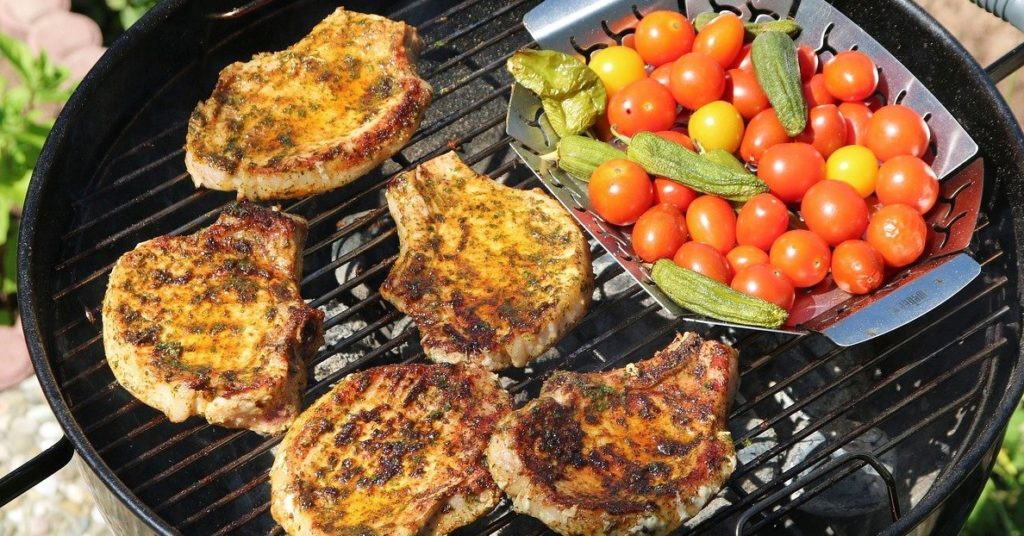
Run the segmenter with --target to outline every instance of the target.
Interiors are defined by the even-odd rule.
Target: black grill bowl
[[[991,81],[956,41],[910,1],[837,0],[834,4],[895,54],[940,99],[979,144],[987,173],[983,210],[970,252],[983,266],[982,276],[946,305],[904,328],[853,349],[839,349],[818,336],[783,336],[689,324],[666,317],[594,247],[601,291],[585,321],[556,347],[553,358],[508,375],[515,393],[535,394],[545,374],[556,368],[596,370],[646,358],[680,330],[691,329],[732,342],[741,352],[742,385],[730,423],[743,461],[722,497],[731,503],[695,527],[696,532],[770,532],[815,533],[830,527],[838,533],[905,532],[923,523],[939,532],[955,532],[962,523],[1022,389],[1018,255],[1024,224],[1024,138]],[[118,387],[103,357],[99,311],[110,264],[139,242],[162,234],[191,232],[213,221],[232,195],[193,188],[183,166],[184,123],[196,102],[209,94],[220,68],[259,51],[280,49],[295,41],[335,6],[333,2],[308,0],[280,1],[234,20],[211,20],[216,2],[166,0],[130,29],[92,71],[60,115],[36,169],[25,207],[19,253],[19,297],[27,339],[42,387],[65,432],[90,468],[127,507],[160,534],[281,534],[269,514],[267,474],[277,439],[207,425],[197,419],[174,425]],[[383,12],[417,25],[427,45],[419,69],[435,87],[435,101],[412,143],[376,171],[338,191],[281,205],[312,222],[301,292],[328,311],[329,343],[308,366],[317,372],[304,401],[310,403],[347,372],[384,363],[422,360],[414,328],[374,292],[397,252],[397,240],[379,191],[391,174],[455,147],[474,168],[512,186],[539,187],[527,168],[517,165],[503,128],[510,81],[502,66],[510,53],[531,43],[520,19],[538,0],[411,1],[383,7],[377,2],[351,2],[349,9]],[[544,532],[538,522],[511,513],[505,503],[464,533],[532,534]]]

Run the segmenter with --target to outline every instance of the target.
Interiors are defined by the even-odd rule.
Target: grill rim
[[[50,352],[41,327],[47,320],[46,309],[52,309],[52,286],[31,269],[36,244],[49,237],[40,234],[37,228],[48,194],[54,193],[54,182],[46,180],[56,156],[69,144],[70,129],[100,83],[118,63],[128,58],[139,40],[160,25],[165,18],[191,4],[191,0],[170,0],[161,3],[134,25],[113,45],[81,83],[78,89],[61,112],[42,152],[27,194],[18,249],[18,297],[21,309],[24,332],[38,380],[51,408],[75,449],[97,477],[133,514],[158,533],[171,535],[180,533],[142,501],[112,470],[86,436],[81,424],[74,417],[53,368],[60,352]],[[988,422],[982,427],[971,446],[950,466],[922,499],[899,520],[886,528],[883,534],[902,533],[919,524],[968,481],[968,476],[979,468],[985,455],[1005,431],[1005,425],[1024,388],[1024,338],[1018,344],[1016,361],[1004,364],[1010,367],[1007,387]],[[1018,153],[1024,145],[1024,137],[1006,103],[985,71],[949,33],[921,8],[909,0],[899,0],[893,7],[907,15],[925,30],[924,37],[936,40],[958,55],[959,66],[970,70],[983,101],[987,100],[1000,113],[994,122],[1016,136],[1014,140]],[[1017,204],[1011,204],[1016,248],[1020,252],[1022,217]],[[857,14],[856,2],[829,0],[834,4],[844,5],[842,11],[856,21],[864,16],[863,10]],[[1024,270],[1017,273],[1019,302]],[[884,44],[894,36],[876,36]],[[1018,168],[1024,166],[1021,161],[1016,161]]]

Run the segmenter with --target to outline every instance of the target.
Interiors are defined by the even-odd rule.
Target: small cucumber
[[[780,122],[789,136],[796,136],[803,132],[806,126],[808,109],[802,92],[796,47],[792,39],[784,33],[777,31],[768,31],[759,35],[754,39],[751,51],[751,57],[757,79],[772,105]]]
[[[802,27],[793,19],[783,19],[758,22],[745,22],[744,27],[748,33],[755,36],[768,31],[780,31],[792,36],[796,36],[802,31]],[[709,11],[698,14],[695,18],[693,22],[695,29],[699,32],[709,23],[717,17],[720,13]]]
[[[696,272],[683,268],[668,260],[662,259],[655,263],[652,272],[652,278],[657,285],[668,297],[681,306],[693,312],[724,321],[759,326],[769,328],[778,328],[787,320],[788,314],[785,309],[767,301],[743,294],[717,281]]]
[[[755,195],[768,191],[767,185],[745,169],[741,170],[709,160],[681,146],[649,132],[639,132],[631,138],[626,154],[628,159],[640,164],[649,174],[665,177],[681,183],[697,191],[715,195],[736,201],[744,201]]]
[[[591,175],[598,166],[612,159],[625,159],[627,154],[611,145],[589,137],[578,135],[569,135],[560,139],[557,146],[558,167],[577,178],[584,181],[589,181]]]
[[[749,170],[731,153],[721,148],[703,152],[701,155],[706,159],[717,164],[722,165],[743,173],[749,173]]]

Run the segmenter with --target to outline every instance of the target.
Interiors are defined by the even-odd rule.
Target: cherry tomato
[[[857,145],[849,145],[836,150],[828,159],[826,165],[826,179],[844,182],[853,187],[861,197],[867,197],[873,193],[876,187],[876,178],[879,166],[877,160],[871,150],[865,147]]]
[[[810,109],[808,124],[804,131],[795,140],[812,144],[826,160],[833,152],[847,144],[847,134],[846,123],[837,106],[833,105],[821,105]]]
[[[689,206],[699,195],[696,191],[684,185],[672,180],[666,178],[658,177],[654,179],[655,198],[655,202],[659,204],[667,203],[672,205],[682,212],[686,212]]]
[[[714,101],[699,108],[691,116],[688,126],[689,133],[695,142],[699,143],[702,149],[706,151],[717,149],[723,149],[730,153],[736,152],[742,141],[744,130],[743,118],[733,105],[724,101]]]
[[[631,83],[647,77],[644,61],[636,51],[624,46],[610,46],[593,53],[588,65],[598,76],[604,84],[609,97],[613,95]]]
[[[758,82],[756,76],[753,72],[740,69],[730,69],[727,73],[725,99],[733,104],[744,119],[750,119],[771,106],[769,101]]]
[[[873,113],[869,107],[862,103],[852,102],[845,102],[838,105],[839,111],[843,116],[847,129],[847,144],[865,145],[868,125]]]
[[[706,104],[721,99],[725,89],[725,71],[714,59],[705,54],[692,52],[682,56],[672,64],[670,83],[670,89],[676,101],[687,109],[694,110]]]
[[[646,262],[652,263],[660,259],[671,258],[687,238],[686,220],[682,213],[673,205],[667,203],[654,205],[639,217],[634,225],[632,233],[632,246],[637,255]]]
[[[833,279],[839,288],[848,293],[856,295],[869,293],[880,286],[884,278],[884,260],[878,251],[868,243],[862,240],[849,240],[843,242],[836,247],[832,256],[831,270]]]
[[[683,244],[673,257],[673,262],[682,267],[699,273],[724,284],[729,284],[731,274],[725,258],[721,252],[711,246],[697,242],[691,241]]]
[[[805,194],[801,203],[801,214],[809,230],[823,238],[828,244],[833,246],[847,240],[861,238],[868,224],[868,207],[863,198],[848,183],[831,180],[824,180],[812,186]]]
[[[902,267],[910,264],[920,257],[925,248],[927,239],[927,225],[919,212],[911,206],[900,204],[895,204],[882,207],[871,217],[867,230],[866,237],[867,241],[881,254],[887,265],[895,267]]]
[[[758,165],[758,175],[768,186],[771,192],[784,202],[796,202],[801,200],[805,192],[814,184],[824,179],[825,173],[825,161],[814,147],[805,143],[783,143],[771,147],[764,151]]]
[[[877,68],[872,59],[861,51],[845,51],[838,54],[825,64],[823,71],[825,78],[825,86],[831,95],[842,101],[863,101],[872,95],[877,88],[879,77]]]
[[[654,133],[658,136],[662,138],[673,142],[683,146],[692,151],[697,151],[690,137],[686,134],[681,132],[669,130],[664,130]]]
[[[879,170],[876,191],[879,201],[885,205],[896,204],[905,204],[915,208],[922,214],[927,213],[935,204],[939,195],[940,185],[934,172],[928,164],[921,159],[911,156],[897,156],[884,163]]]
[[[656,67],[666,64],[691,51],[695,37],[694,29],[688,19],[682,13],[666,10],[658,10],[645,15],[636,26],[635,39],[635,48],[646,63]]]
[[[627,225],[633,223],[653,204],[654,195],[652,182],[647,174],[639,165],[624,159],[614,159],[606,162],[597,168],[591,176],[588,186],[588,193],[592,207],[604,220],[616,225]]]
[[[873,151],[880,161],[884,162],[895,156],[906,155],[921,157],[925,155],[930,139],[930,133],[926,124],[919,114],[910,108],[902,105],[887,105],[874,112],[869,122],[866,137],[866,145]]]
[[[677,105],[670,91],[656,81],[645,78],[633,82],[611,97],[608,104],[608,115],[610,123],[621,134],[629,136],[642,131],[659,131],[671,129],[675,121]]]
[[[731,12],[723,12],[705,26],[697,35],[693,45],[693,51],[706,54],[711,57],[723,68],[728,68],[737,57],[744,44],[745,30],[742,20]]]
[[[774,109],[769,108],[754,116],[747,125],[740,148],[740,155],[746,162],[757,163],[768,148],[780,144],[789,142],[790,138],[778,119]]]
[[[805,83],[809,81],[817,72],[819,64],[819,58],[813,49],[807,45],[801,45],[797,48],[798,62],[801,77],[801,81]]]
[[[741,49],[733,63],[729,67],[729,69],[742,69],[754,73],[752,60],[750,55],[752,44],[745,44]]]
[[[766,193],[756,195],[747,201],[740,210],[737,218],[736,231],[738,244],[753,246],[767,252],[774,241],[786,231],[789,223],[789,214],[786,205],[778,198],[771,194]]]
[[[769,264],[769,259],[768,254],[761,249],[750,245],[737,245],[725,256],[731,269],[735,274],[748,267],[759,264]]]
[[[722,198],[708,195],[703,195],[694,200],[688,207],[686,215],[687,228],[693,240],[713,247],[724,255],[736,244],[736,215],[731,205]]]
[[[824,75],[819,73],[812,76],[810,80],[806,82],[802,85],[802,91],[806,102],[809,108],[813,108],[822,105],[831,104],[835,104],[836,100],[828,91],[825,86],[824,79]]]
[[[831,257],[828,245],[819,235],[807,230],[793,230],[785,233],[776,240],[773,244],[769,253],[770,263],[781,270],[797,288],[804,288],[814,286],[824,279],[830,269]]]
[[[732,280],[731,287],[739,292],[765,300],[787,310],[791,309],[795,300],[795,287],[782,270],[769,264],[758,264],[739,270]]]
[[[673,64],[669,63],[656,68],[650,75],[650,79],[654,80],[661,84],[667,88],[670,88],[670,84],[672,65]]]

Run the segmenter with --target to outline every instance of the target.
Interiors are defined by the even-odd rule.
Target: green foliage
[[[126,29],[132,25],[150,9],[157,4],[158,0],[106,0],[106,4],[110,10],[117,12],[122,26]]]
[[[0,248],[2,255],[0,262],[0,323],[12,324],[14,311],[12,297],[15,292],[17,225],[12,225],[12,210],[21,209],[32,172],[52,125],[39,107],[48,104],[63,104],[74,90],[74,85],[68,83],[68,70],[51,62],[44,53],[36,55],[24,44],[4,34],[0,34],[0,57],[10,64],[20,79],[20,85],[14,86],[0,79]]]
[[[969,536],[998,534],[1012,536],[1024,535],[1024,498],[1021,493],[1024,488],[1024,441],[1020,441],[1024,433],[1024,407],[1019,405],[1008,425],[1003,444],[997,456],[992,474],[966,524],[963,534]]]

